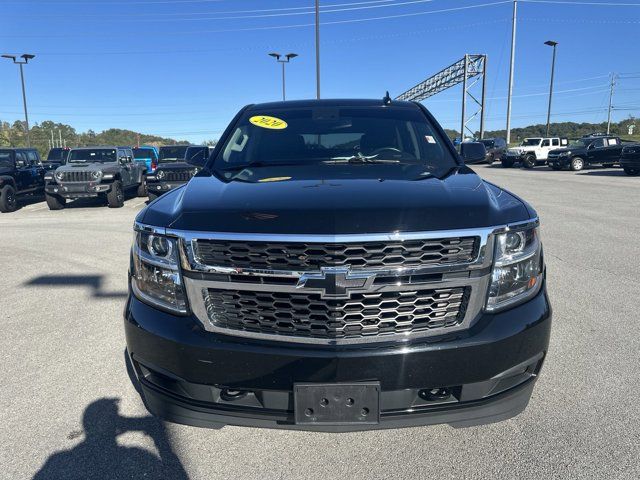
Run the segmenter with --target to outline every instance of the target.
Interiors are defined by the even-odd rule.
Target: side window
[[[592,144],[594,148],[603,148],[605,145],[604,139],[596,139]]]
[[[133,161],[133,153],[131,149],[125,151],[126,153],[127,159],[129,163],[132,163]]]
[[[16,163],[16,167],[19,168],[23,168],[27,166],[28,166],[26,155],[22,152],[16,152],[15,157]]]
[[[559,139],[552,139],[552,146],[559,146],[560,144],[560,143]]]
[[[541,147],[549,147],[550,145],[550,140],[546,139],[542,141]]]
[[[29,151],[25,153],[27,153],[27,157],[29,162],[32,166],[36,166],[40,165],[39,157],[35,151]]]
[[[618,145],[618,139],[616,138],[609,138],[608,140],[608,144],[609,146],[613,146]]]

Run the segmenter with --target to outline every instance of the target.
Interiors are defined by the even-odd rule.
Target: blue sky
[[[79,131],[124,128],[194,141],[215,138],[243,104],[280,99],[281,92],[280,68],[267,53],[273,51],[300,54],[287,67],[287,96],[291,99],[315,97],[313,0],[271,0],[2,0],[0,19],[0,53],[32,53],[38,56],[25,68],[31,123],[49,119],[71,124]],[[488,54],[487,129],[505,128],[512,3],[488,0],[323,0],[321,18],[322,97],[382,97],[386,89],[395,96],[468,53]],[[640,0],[631,0],[595,5],[569,0],[560,3],[520,2],[512,125],[519,126],[545,122],[551,51],[543,42],[549,39],[559,41],[553,121],[606,121],[609,72],[623,73],[614,98],[614,120],[640,114],[640,52],[639,46]],[[10,121],[23,118],[18,68],[3,58],[0,64],[0,119]],[[459,127],[461,87],[456,87],[424,101],[446,128]]]

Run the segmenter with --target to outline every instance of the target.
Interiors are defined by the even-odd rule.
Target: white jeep
[[[560,148],[568,145],[568,139],[556,137],[534,137],[530,138],[525,138],[521,145],[517,147],[509,148],[506,152],[501,161],[502,165],[507,168],[514,166],[514,164],[519,162],[525,168],[533,168],[538,165],[544,165],[547,161],[549,151]]]

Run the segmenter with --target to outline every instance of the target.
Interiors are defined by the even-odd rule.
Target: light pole
[[[23,54],[19,57],[22,61],[15,57],[17,56],[4,54],[2,57],[12,60],[14,64],[18,64],[19,65],[21,80],[22,90],[23,102],[25,117],[26,132],[27,146],[30,147],[29,125],[28,116],[26,96],[24,77],[23,70],[23,65],[28,63],[29,60],[34,58],[36,55],[28,54]]]
[[[289,62],[292,58],[298,57],[298,54],[292,53],[287,54],[283,56],[278,53],[269,53],[268,55],[276,59],[277,62],[282,64],[282,96],[283,102],[286,98],[285,84],[285,64]]]
[[[553,47],[553,52],[551,72],[550,85],[549,99],[547,119],[546,130],[546,136],[548,137],[550,133],[550,121],[552,101],[553,90],[554,78],[555,65],[556,55],[556,47],[559,43],[550,40],[545,42],[543,44]]]

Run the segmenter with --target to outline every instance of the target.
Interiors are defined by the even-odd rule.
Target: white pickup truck
[[[533,137],[524,139],[520,146],[507,149],[506,154],[502,157],[501,164],[506,168],[514,166],[514,164],[519,163],[525,168],[533,168],[538,165],[544,165],[547,161],[549,151],[567,146],[569,139],[556,137]]]

